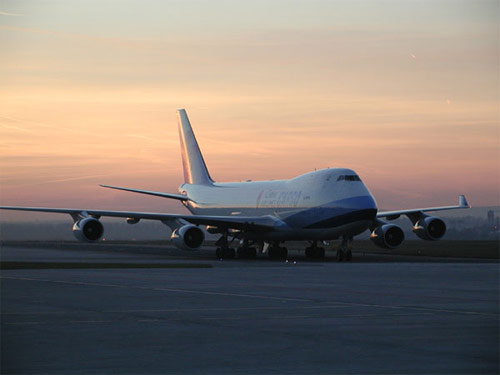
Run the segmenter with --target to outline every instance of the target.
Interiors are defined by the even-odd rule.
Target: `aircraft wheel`
[[[343,250],[339,249],[338,251],[337,249],[336,258],[338,262],[340,262],[344,260],[344,257],[345,255]]]
[[[347,261],[351,261],[352,259],[352,252],[351,250],[347,250],[345,254],[345,260]]]

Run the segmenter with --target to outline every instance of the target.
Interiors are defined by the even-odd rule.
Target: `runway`
[[[493,373],[499,372],[499,274],[498,261],[408,259],[402,263],[398,258],[372,255],[362,258],[359,254],[353,263],[309,262],[299,256],[291,256],[288,262],[215,260],[211,252],[183,254],[175,249],[145,245],[98,245],[45,243],[31,246],[26,245],[2,246],[1,261],[20,261],[149,264],[165,265],[165,268],[129,268],[95,269],[91,264],[82,269],[27,269],[1,270],[1,374],[86,374],[109,373],[132,374],[266,374],[271,373],[308,374]],[[170,264],[202,264],[211,268],[166,268]]]

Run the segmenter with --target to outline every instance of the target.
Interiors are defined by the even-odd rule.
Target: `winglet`
[[[471,208],[471,207],[468,203],[466,198],[465,195],[460,195],[459,198],[459,206],[462,207],[467,208]]]

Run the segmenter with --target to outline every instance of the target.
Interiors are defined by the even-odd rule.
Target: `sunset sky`
[[[472,206],[499,205],[499,1],[140,1],[66,0],[0,1],[0,139],[1,204],[178,212],[186,212],[178,202],[100,188],[98,183],[172,192],[183,182],[175,112],[178,107],[187,110],[213,179],[229,181],[287,178],[324,167],[348,167],[357,171],[374,195],[380,208],[392,209],[455,204],[458,194],[466,194]],[[27,214],[1,212],[1,219],[13,220]]]

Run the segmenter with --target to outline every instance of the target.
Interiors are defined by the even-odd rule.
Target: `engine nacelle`
[[[194,225],[187,225],[177,228],[173,231],[171,236],[171,240],[175,246],[183,250],[196,250],[201,247],[204,241],[205,236],[203,231],[198,227]]]
[[[73,232],[76,238],[81,241],[88,242],[95,242],[101,239],[104,233],[104,228],[102,224],[99,220],[94,218],[89,217],[80,220],[74,223],[73,228]]]
[[[438,240],[443,237],[446,232],[446,224],[442,219],[435,217],[425,216],[414,223],[413,232],[420,238],[425,240],[434,241]]]
[[[392,224],[383,224],[375,229],[370,235],[370,239],[378,246],[383,248],[392,249],[399,247],[401,245],[405,238],[403,230],[399,226]]]

